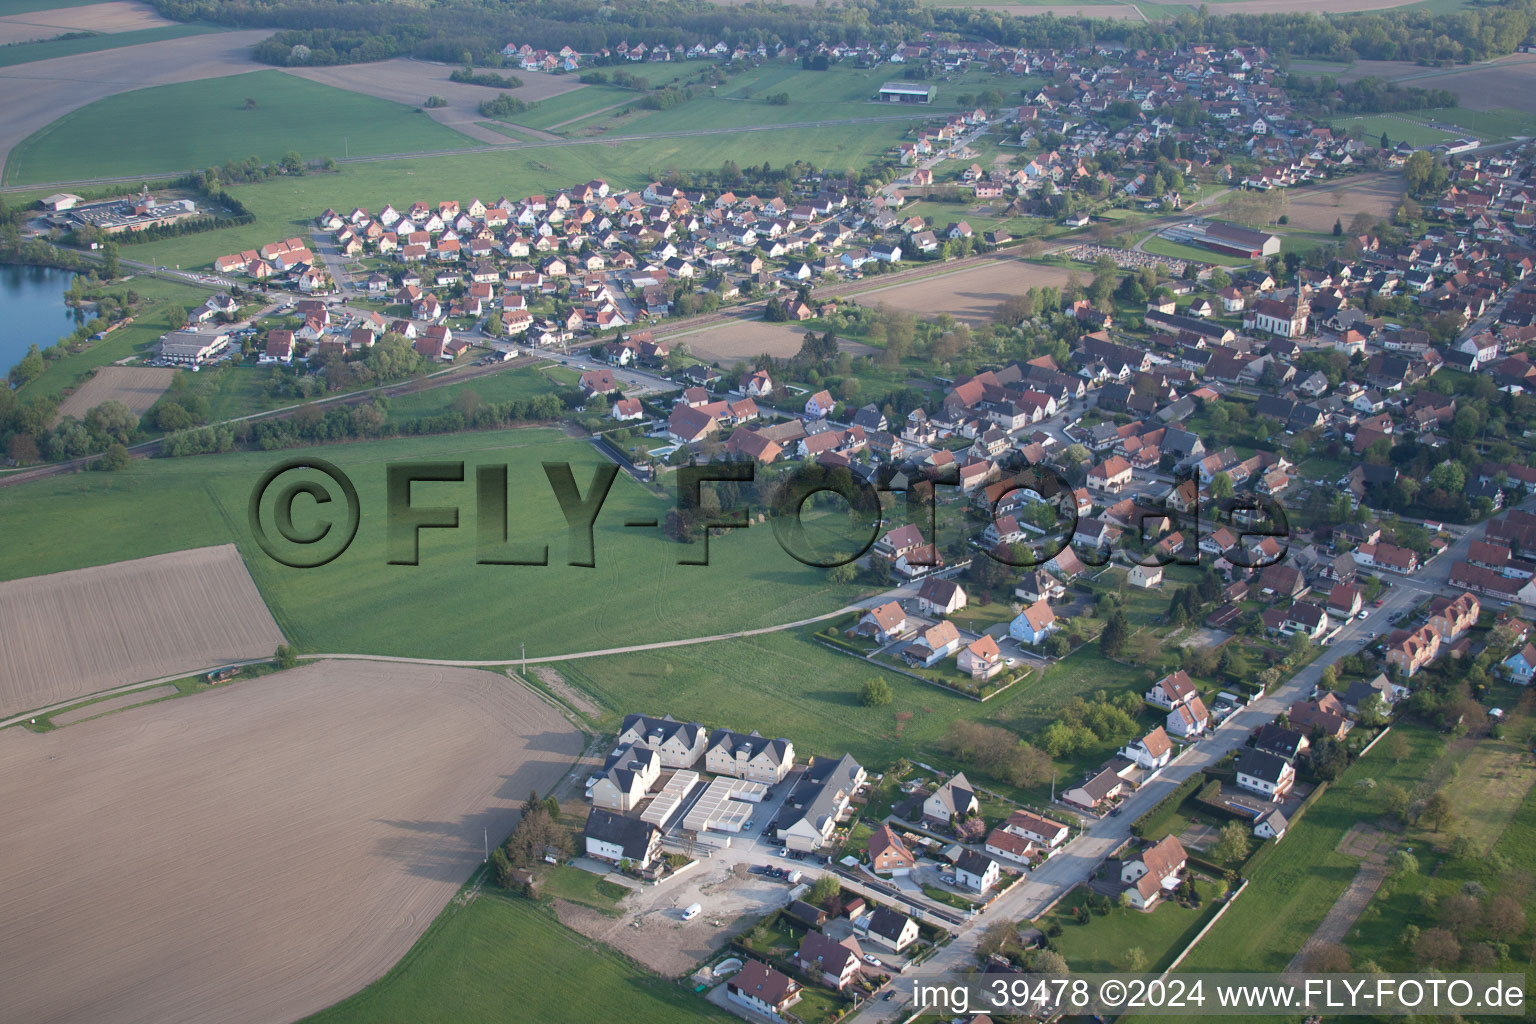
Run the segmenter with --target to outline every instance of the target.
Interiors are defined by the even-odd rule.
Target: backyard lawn
[[[1138,948],[1146,955],[1147,971],[1159,971],[1166,967],[1214,913],[1218,905],[1212,898],[1214,889],[1210,881],[1197,876],[1196,888],[1203,899],[1199,907],[1187,908],[1171,900],[1161,901],[1150,913],[1116,905],[1104,916],[1090,916],[1088,924],[1078,924],[1072,913],[1086,902],[1087,892],[1079,887],[1036,924],[1043,926],[1054,920],[1062,925],[1062,933],[1052,940],[1070,969],[1077,972],[1114,972],[1128,969],[1124,956],[1129,949]]]

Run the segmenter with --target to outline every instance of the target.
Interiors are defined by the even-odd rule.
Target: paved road
[[[1368,619],[1343,625],[1329,649],[1271,693],[1230,716],[1210,737],[1192,746],[1155,779],[1126,799],[1118,816],[1087,820],[1085,831],[1025,880],[962,928],[956,939],[915,972],[923,976],[968,969],[975,963],[977,945],[985,927],[993,921],[1032,919],[1072,888],[1088,880],[1102,861],[1130,836],[1131,826],[1187,778],[1244,745],[1254,729],[1271,721],[1297,701],[1307,698],[1320,683],[1323,668],[1356,651],[1362,643],[1393,629],[1386,620],[1395,612],[1406,613],[1427,597],[1445,594],[1452,562],[1464,559],[1471,542],[1484,536],[1483,525],[1465,531],[1455,542],[1411,579],[1395,578],[1380,607],[1369,610]],[[857,1016],[861,1024],[892,1020],[909,1012],[899,996],[891,1001],[868,1004]],[[1518,506],[1528,511],[1536,507],[1535,497]]]

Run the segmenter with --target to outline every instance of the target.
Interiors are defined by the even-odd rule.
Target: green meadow
[[[360,993],[308,1019],[308,1024],[448,1024],[461,1021],[504,1022],[579,1020],[633,1022],[637,1024],[685,1024],[736,1020],[681,984],[657,976],[612,950],[560,925],[548,909],[524,899],[484,890],[465,906],[453,901],[399,964]]]
[[[309,81],[274,70],[137,90],[105,98],[67,114],[19,143],[5,163],[6,184],[142,174],[174,173],[256,156],[264,162],[275,162],[290,150],[308,158],[353,156],[454,148],[475,144],[471,140],[407,106]],[[248,98],[257,101],[254,108],[246,109]]]
[[[626,521],[664,518],[674,500],[670,491],[658,496],[622,474],[615,481],[594,527],[595,569],[570,566],[569,530],[541,463],[568,462],[580,493],[588,494],[594,467],[606,464],[587,443],[548,429],[525,429],[335,445],[321,448],[142,461],[120,474],[82,473],[54,477],[9,490],[0,506],[0,534],[9,538],[0,555],[0,577],[9,579],[212,544],[235,542],[285,634],[303,651],[514,661],[525,642],[529,656],[647,643],[766,626],[832,611],[859,595],[857,589],[830,584],[824,571],[804,566],[782,551],[768,526],[757,525],[712,539],[709,566],[677,564],[680,557],[698,558],[701,548],[668,541],[657,528],[626,528]],[[360,496],[361,523],[351,547],[331,564],[315,569],[288,568],[262,553],[248,524],[247,505],[259,477],[276,463],[315,456],[334,463],[354,481]],[[463,483],[418,483],[412,491],[415,506],[458,506],[460,528],[422,530],[417,565],[390,565],[386,541],[386,463],[444,460],[468,462]],[[476,468],[479,464],[508,466],[508,546],[491,557],[520,557],[548,545],[548,566],[477,564]],[[294,506],[297,529],[314,529],[322,511],[304,497]],[[274,532],[270,507],[263,507],[266,530]]]

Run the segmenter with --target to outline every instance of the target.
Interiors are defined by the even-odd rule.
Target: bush
[[[125,446],[120,443],[113,443],[107,447],[97,464],[101,470],[111,472],[121,471],[129,467],[131,459]]]
[[[528,106],[525,102],[507,94],[503,93],[489,100],[483,101],[478,105],[478,111],[483,117],[503,119],[513,116],[526,110]]]

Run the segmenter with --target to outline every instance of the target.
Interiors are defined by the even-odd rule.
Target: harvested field
[[[781,359],[793,356],[801,346],[805,329],[797,325],[730,318],[701,329],[673,335],[668,340],[687,344],[690,352],[704,361],[746,361],[764,353]]]
[[[107,366],[102,368],[60,404],[55,422],[69,415],[83,420],[87,412],[106,401],[115,400],[125,403],[136,415],[141,416],[151,408],[170,384],[177,371],[172,368]]]
[[[846,293],[864,305],[886,304],[894,308],[920,314],[933,315],[947,312],[959,319],[973,323],[989,321],[996,306],[1009,296],[1021,293],[1033,286],[1063,286],[1068,280],[1072,271],[1064,268],[1009,259],[981,263],[961,271],[881,286],[877,284],[866,290]]]
[[[1289,219],[1289,226],[1309,231],[1330,232],[1336,220],[1340,220],[1347,231],[1353,217],[1363,211],[1377,217],[1387,217],[1402,198],[1404,189],[1401,176],[1394,174],[1353,178],[1332,187],[1292,189],[1288,191],[1285,212]]]
[[[0,812],[10,825],[0,837],[0,977],[8,1019],[62,1022],[269,1022],[301,1019],[366,986],[403,956],[482,858],[483,829],[502,836],[530,790],[549,790],[581,749],[581,737],[548,705],[501,675],[465,669],[359,662],[325,662],[37,735],[16,729],[0,734]]]
[[[170,26],[178,23],[161,17],[151,6],[126,0],[111,0],[87,6],[41,11],[0,17],[0,45],[50,38],[69,32],[86,31],[109,34]]]
[[[81,706],[49,717],[55,726],[62,726],[82,721],[119,710],[173,695],[177,690],[176,686],[167,684],[163,686],[151,687]]]
[[[283,69],[290,73],[319,83],[416,107],[422,105],[428,96],[436,95],[448,100],[448,106],[425,111],[434,119],[463,133],[493,144],[506,144],[507,138],[491,129],[481,127],[478,123],[485,120],[477,111],[480,102],[505,91],[529,104],[585,87],[575,75],[556,75],[512,70],[495,72],[515,76],[525,84],[513,91],[449,81],[449,74],[455,69],[447,65],[397,58],[374,63],[325,67]],[[559,137],[535,129],[523,128],[529,134],[542,139],[554,139]]]
[[[1446,89],[1456,94],[1461,107],[1477,110],[1507,108],[1536,114],[1536,54],[1518,53],[1483,63],[1449,68],[1432,68],[1405,61],[1359,61],[1336,75],[1342,81],[1352,81],[1371,76],[1426,89]]]
[[[0,69],[0,91],[7,99],[0,107],[0,171],[12,149],[21,141],[69,112],[110,95],[150,86],[219,77],[267,67],[256,63],[250,55],[255,44],[270,35],[272,31],[259,29],[205,34],[51,59]]]
[[[0,713],[25,711],[130,683],[166,677],[235,661],[270,656],[283,638],[234,545],[220,545],[0,583],[0,709]]]
[[[686,343],[692,354],[705,361],[738,364],[749,362],[761,353],[784,359],[790,357],[800,350],[806,329],[796,324],[728,318],[704,328],[666,336],[668,341]],[[838,345],[839,351],[848,351],[855,356],[872,354],[875,350],[859,342],[840,339]]]

